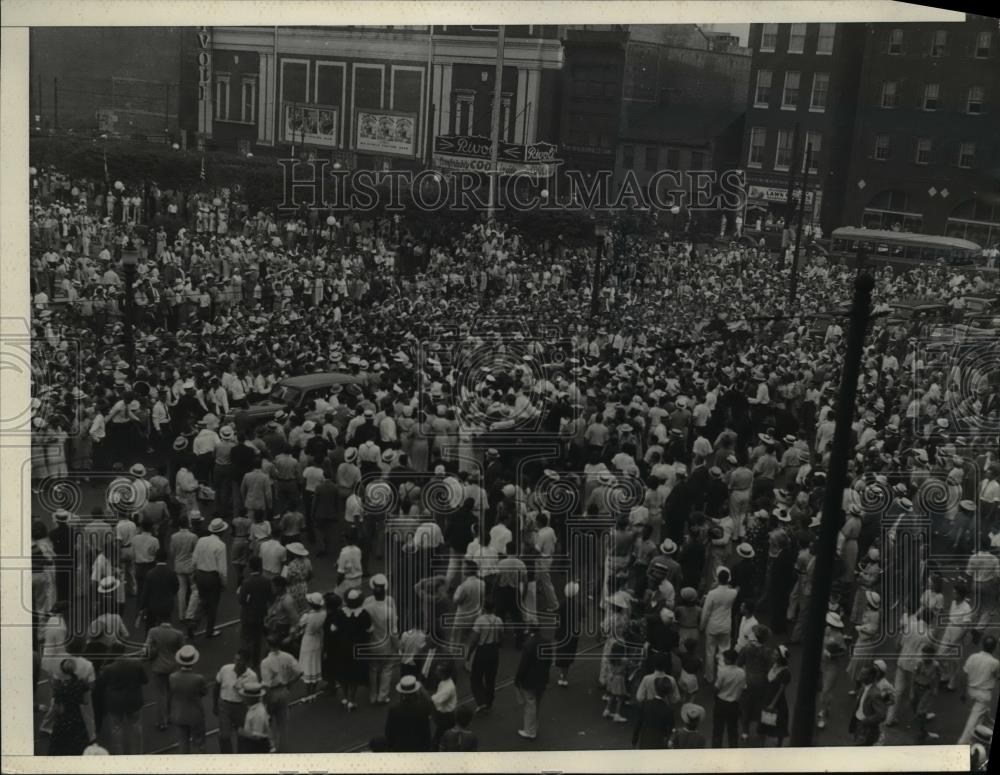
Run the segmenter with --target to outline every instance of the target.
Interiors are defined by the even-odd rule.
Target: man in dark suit
[[[144,614],[147,630],[162,622],[170,620],[172,612],[176,606],[176,598],[179,588],[179,580],[175,571],[167,565],[167,549],[161,546],[156,552],[154,567],[147,572],[141,590],[138,607],[141,618]]]
[[[248,562],[249,574],[238,589],[237,598],[241,608],[240,618],[242,647],[250,650],[253,667],[259,668],[265,629],[264,623],[268,609],[274,598],[274,590],[270,579],[262,575],[262,563],[260,557],[251,557]]]
[[[537,738],[538,726],[538,707],[548,683],[552,658],[551,651],[551,644],[542,640],[537,625],[532,625],[528,631],[514,683],[524,708],[522,728],[518,729],[518,735],[526,739],[533,740]]]
[[[417,678],[412,675],[406,675],[396,684],[396,689],[400,696],[399,702],[389,708],[385,725],[385,737],[389,752],[428,752],[432,750],[432,736],[430,718],[431,704]]]

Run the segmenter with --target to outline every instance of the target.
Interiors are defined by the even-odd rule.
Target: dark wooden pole
[[[785,253],[787,246],[784,240],[788,234],[791,227],[793,208],[793,201],[795,170],[795,160],[797,159],[799,146],[800,123],[796,122],[794,129],[792,152],[789,167],[789,174],[786,200],[787,210],[785,220],[785,226],[783,231],[780,257],[779,268],[783,270],[785,266]]]
[[[811,143],[807,143],[805,155],[805,167],[803,175],[799,204],[790,280],[789,300],[790,304],[790,311],[794,316],[797,297],[799,256],[805,205],[809,175],[809,167],[811,163]]]
[[[871,299],[874,282],[872,275],[863,272],[856,277],[854,297],[850,315],[847,348],[836,409],[837,416],[816,554],[813,584],[803,641],[803,649],[798,688],[791,728],[791,746],[812,746],[816,713],[816,701],[820,686],[820,668],[829,599],[832,587],[838,533],[843,523],[842,499],[847,477],[847,465],[850,454],[851,427],[865,337],[871,310]]]

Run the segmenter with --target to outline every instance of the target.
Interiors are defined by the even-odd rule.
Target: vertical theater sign
[[[211,33],[209,27],[202,26],[197,28],[198,46],[198,133],[203,136],[210,135],[212,131],[211,46]]]

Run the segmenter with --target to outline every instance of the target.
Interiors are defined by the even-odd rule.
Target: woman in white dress
[[[301,615],[299,622],[299,627],[302,633],[299,656],[299,664],[303,672],[303,680],[307,695],[313,693],[322,676],[322,665],[323,631],[327,616],[323,596],[317,592],[311,592],[305,597],[310,609]]]

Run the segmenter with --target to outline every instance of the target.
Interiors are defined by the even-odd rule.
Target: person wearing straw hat
[[[431,706],[416,676],[407,675],[400,678],[395,687],[400,700],[389,708],[386,717],[384,732],[388,750],[395,753],[428,752],[432,750]]]
[[[822,679],[821,690],[817,707],[817,728],[822,729],[826,727],[838,678],[843,671],[842,665],[843,659],[847,653],[847,648],[844,638],[844,623],[841,617],[836,613],[831,611],[826,614],[826,629],[821,660],[821,673]]]
[[[270,717],[264,701],[266,691],[264,685],[254,680],[245,682],[238,691],[245,704],[246,708],[240,725],[237,732],[237,753],[273,753],[277,751],[273,741]]]
[[[705,714],[705,709],[701,706],[691,702],[683,704],[680,710],[680,718],[682,726],[674,731],[671,741],[671,747],[675,749],[701,749],[706,747],[706,738],[699,730],[699,726]]]
[[[228,529],[228,525],[223,519],[216,517],[208,524],[208,534],[199,538],[192,554],[194,583],[200,600],[200,608],[204,613],[206,620],[206,637],[213,638],[219,634],[215,628],[216,616],[222,592],[227,583],[227,553],[226,546],[219,536]],[[193,631],[197,621],[192,621],[189,625],[189,630]],[[196,620],[201,617],[196,613]]]
[[[373,575],[369,583],[373,594],[365,599],[362,606],[367,613],[372,623],[371,644],[368,650],[369,672],[369,700],[372,705],[388,704],[392,673],[395,666],[395,657],[398,653],[399,619],[395,601],[388,594],[388,579],[383,573]]]
[[[194,672],[192,668],[200,660],[200,652],[192,645],[188,644],[180,648],[174,657],[179,669],[170,675],[171,709],[171,721],[177,732],[180,754],[203,753],[206,734],[204,700],[208,692],[207,681],[202,674]]]

